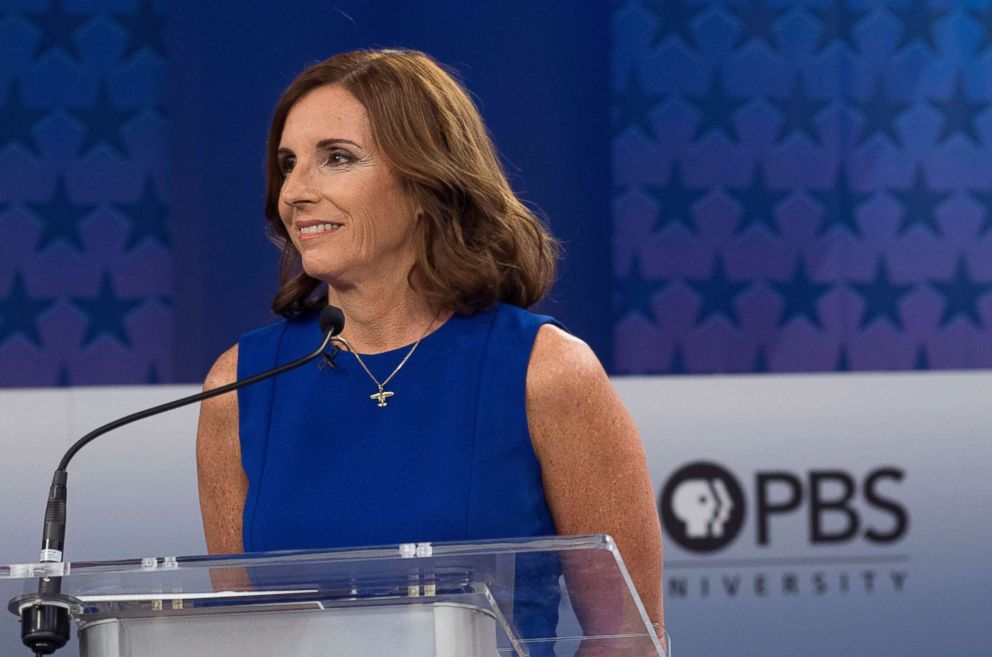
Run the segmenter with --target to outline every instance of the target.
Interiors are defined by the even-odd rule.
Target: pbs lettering
[[[867,541],[878,544],[894,543],[906,534],[909,520],[906,509],[894,500],[885,496],[881,490],[884,484],[901,482],[906,475],[900,468],[884,467],[869,472],[859,484],[850,473],[839,470],[812,470],[807,473],[805,482],[790,472],[760,472],[756,474],[757,545],[769,545],[772,540],[771,524],[772,517],[798,513],[805,503],[807,508],[809,539],[810,544],[828,544],[852,541],[860,535]],[[863,504],[890,517],[889,527],[865,526],[855,503],[860,496]],[[828,532],[825,519],[831,515],[841,526]],[[785,496],[774,499],[773,492],[775,488],[785,492]],[[827,492],[830,486],[834,492]]]
[[[859,480],[855,475],[841,469],[811,469],[803,475],[783,470],[758,471],[754,475],[753,490],[756,546],[770,546],[773,541],[773,525],[784,522],[787,517],[805,516],[806,534],[810,545],[838,544],[852,541],[860,537],[873,544],[892,544],[905,536],[909,526],[909,515],[905,507],[891,496],[905,477],[903,469],[886,466],[872,469]],[[737,478],[727,469],[713,462],[698,461],[685,465],[672,474],[662,491],[658,508],[667,532],[678,545],[692,552],[701,553],[714,552],[731,544],[741,534],[748,506],[744,491]],[[873,522],[864,518],[865,510],[873,511]]]

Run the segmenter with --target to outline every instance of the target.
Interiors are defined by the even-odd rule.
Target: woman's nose
[[[310,203],[315,203],[318,199],[318,195],[313,186],[309,175],[307,175],[304,168],[298,166],[286,175],[281,191],[281,198],[284,204],[293,206]]]

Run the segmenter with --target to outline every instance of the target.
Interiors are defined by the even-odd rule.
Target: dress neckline
[[[394,357],[398,354],[404,355],[418,341],[414,341],[389,350],[375,353],[367,353],[359,351],[358,354],[362,358],[368,361],[372,361]],[[440,335],[448,331],[450,326],[461,317],[456,311],[451,316],[432,331],[420,339],[419,349],[432,342],[436,342],[435,337]],[[342,349],[342,353],[348,353]]]

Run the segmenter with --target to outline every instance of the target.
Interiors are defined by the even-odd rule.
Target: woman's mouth
[[[314,238],[326,233],[333,232],[339,229],[343,224],[332,222],[320,222],[322,223],[310,224],[298,227],[299,236],[301,241]]]

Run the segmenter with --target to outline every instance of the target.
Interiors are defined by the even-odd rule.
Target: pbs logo
[[[715,463],[701,461],[688,464],[677,471],[670,477],[661,494],[660,504],[662,521],[668,537],[687,550],[704,553],[717,551],[731,543],[739,533],[745,520],[745,499],[740,485],[731,473]]]

